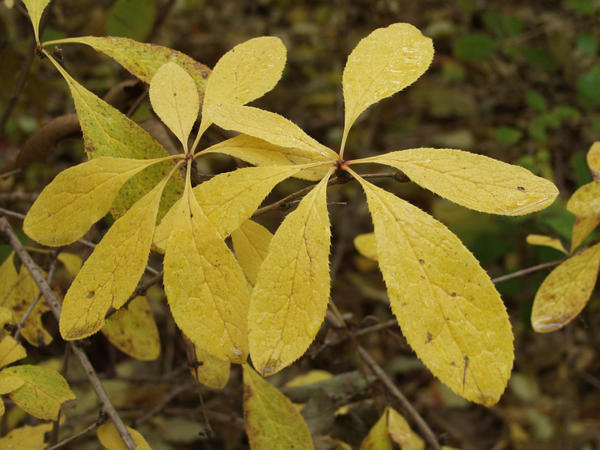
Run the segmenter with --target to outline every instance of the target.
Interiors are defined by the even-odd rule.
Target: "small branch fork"
[[[23,264],[27,269],[36,283],[40,291],[47,301],[57,321],[60,320],[61,304],[32,258],[22,245],[5,217],[0,217],[0,232],[4,234],[17,255]],[[129,432],[115,408],[112,404],[97,375],[85,352],[74,342],[69,342],[72,351],[79,361],[95,392],[102,405],[103,409],[110,418],[115,426],[128,449],[134,450],[136,446]]]

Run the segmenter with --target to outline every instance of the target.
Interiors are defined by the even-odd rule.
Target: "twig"
[[[46,450],[53,450],[61,448],[91,431],[100,426],[104,422],[99,419],[95,422],[91,424],[83,430],[75,434],[64,439],[58,443],[47,448]]]
[[[435,435],[429,426],[400,390],[397,388],[389,377],[362,346],[358,345],[357,350],[359,355],[375,374],[383,383],[394,397],[396,398],[413,419],[425,438],[434,449],[441,450],[439,444]]]
[[[61,306],[60,302],[54,293],[39,269],[29,254],[23,247],[6,218],[0,216],[0,232],[5,234],[18,257],[29,272],[36,283],[42,294],[46,299],[57,321],[60,321]],[[111,419],[127,447],[132,450],[136,449],[136,445],[118,413],[112,404],[85,352],[79,347],[77,343],[70,341],[69,345],[82,366],[104,410]]]
[[[42,296],[41,291],[36,297],[34,301],[30,304],[28,308],[19,321],[16,326],[16,330],[14,335],[14,339],[18,340],[20,336],[22,328],[24,324],[40,300]],[[46,280],[48,284],[51,283],[53,277],[57,262],[56,258],[53,258],[48,273]]]
[[[49,443],[54,446],[58,441],[59,431],[61,420],[62,408],[60,408],[57,419],[53,423],[53,427],[50,434]],[[67,376],[67,372],[70,358],[71,354],[71,346],[65,346],[63,361],[60,373],[65,379]]]
[[[540,264],[508,274],[494,278],[493,277],[492,282],[496,284],[516,278],[521,277],[534,272],[548,268],[553,267],[558,265],[564,261],[564,259],[562,259]]]
[[[190,389],[194,389],[195,383],[189,383],[182,386],[177,387],[165,397],[162,401],[145,413],[145,414],[135,421],[135,426],[138,427],[147,421],[154,416],[161,412],[170,402],[180,394]]]
[[[23,192],[15,191],[17,192],[4,193],[0,193],[0,201],[17,202],[23,201],[30,202],[34,201],[39,195],[39,193],[33,192],[34,193]]]
[[[20,172],[22,170],[20,169],[14,169],[1,173],[0,175],[0,179],[9,177]]]

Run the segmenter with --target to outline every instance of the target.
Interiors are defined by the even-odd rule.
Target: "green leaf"
[[[577,82],[577,91],[582,101],[587,105],[594,108],[600,108],[600,64],[587,71],[578,76]]]
[[[109,11],[106,18],[106,34],[112,36],[119,36],[142,41],[146,39],[152,29],[156,15],[156,0],[117,0],[113,5]]]
[[[245,363],[243,367],[244,389],[244,409],[246,420],[246,430],[252,450],[290,449],[299,450],[314,450],[311,434],[305,421],[289,399],[266,381]]]
[[[163,158],[169,156],[167,152],[160,144],[138,125],[127,117],[76,82],[58,63],[51,59],[57,69],[64,77],[70,89],[84,136],[85,149],[90,159],[104,156],[139,159],[150,159]],[[121,190],[111,209],[111,213],[117,218],[121,216],[138,200],[149,191],[162,179],[171,172],[173,164],[170,160],[152,166],[138,174],[127,182]],[[183,179],[179,173],[174,173],[166,187],[157,218],[160,219],[183,192]]]
[[[458,38],[453,45],[453,55],[460,60],[467,62],[478,62],[487,59],[494,53],[498,46],[497,41],[489,35],[481,33],[472,33]]]
[[[577,35],[576,46],[580,51],[587,55],[592,56],[596,54],[598,50],[598,41],[593,35],[582,32]]]
[[[45,9],[50,2],[50,0],[22,0],[29,14],[33,27],[36,41],[39,42],[39,26],[42,15]]]
[[[518,129],[506,126],[502,126],[494,128],[494,139],[504,145],[509,146],[513,145],[520,141],[523,135],[522,131]]]
[[[594,15],[598,8],[594,1],[586,0],[566,0],[566,7],[571,10],[584,16],[589,16]]]
[[[3,373],[21,378],[24,382],[23,386],[9,394],[11,399],[28,413],[40,419],[47,420],[58,420],[58,415],[61,405],[68,401],[76,398],[65,379],[58,372],[43,367],[31,365],[21,365],[4,369]]]
[[[489,277],[469,250],[443,225],[421,210],[355,175],[365,190],[374,225],[379,265],[387,287],[392,309],[408,342],[432,373],[459,395],[471,401],[489,406],[497,402],[505,388],[512,368],[513,358],[513,335],[504,304]]]
[[[529,107],[535,110],[540,111],[544,111],[548,109],[548,105],[546,100],[544,96],[537,91],[529,88],[526,92],[526,101]]]
[[[525,46],[521,48],[521,53],[528,63],[537,68],[547,71],[551,71],[556,69],[557,64],[550,53],[545,49],[532,46]]]
[[[291,364],[303,354],[312,342],[324,318],[329,298],[330,283],[329,266],[330,229],[326,201],[327,176],[301,201],[296,210],[287,216],[271,240],[268,254],[260,268],[251,298],[248,319],[250,354],[254,365],[261,374],[270,375]]]
[[[100,330],[104,325],[106,313],[111,306],[117,310],[125,303],[134,290],[145,269],[151,245],[159,202],[168,178],[164,178],[156,187],[137,202],[126,214],[116,221],[102,239],[77,275],[64,298],[60,320],[60,333],[65,340],[72,340],[84,338]]]

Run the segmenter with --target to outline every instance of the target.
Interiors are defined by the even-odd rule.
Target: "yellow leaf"
[[[590,148],[587,154],[587,160],[588,166],[594,177],[596,179],[600,178],[600,142],[594,142]]]
[[[289,399],[273,386],[263,379],[251,368],[245,363],[243,367],[244,389],[244,408],[246,420],[246,429],[251,449],[256,450],[289,449],[301,450],[306,449],[314,449],[311,434],[304,420]]]
[[[0,368],[4,367],[14,362],[22,359],[26,357],[27,355],[25,348],[18,342],[10,336],[6,335],[0,342]]]
[[[271,240],[268,254],[260,268],[252,294],[248,316],[249,342],[253,364],[261,374],[270,375],[291,364],[304,353],[313,340],[323,320],[329,299],[330,280],[329,269],[330,226],[326,202],[327,176],[301,201],[296,210],[287,216]]]
[[[45,434],[52,429],[52,424],[50,423],[33,426],[24,426],[12,430],[5,436],[0,439],[0,448],[7,450],[42,450],[46,448],[45,439]]]
[[[62,252],[58,255],[57,259],[62,262],[66,269],[69,274],[73,277],[75,277],[81,268],[83,264],[82,258],[78,255],[65,252]]]
[[[120,37],[100,37],[87,36],[62,39],[45,43],[44,45],[70,43],[79,43],[87,45],[112,58],[124,67],[129,72],[149,85],[152,78],[162,65],[173,61],[186,70],[195,81],[199,96],[203,97],[207,82],[211,71],[207,66],[196,61],[187,55],[178,51],[158,45],[138,42],[131,39]]]
[[[4,395],[9,393],[19,388],[24,385],[25,381],[21,378],[17,376],[7,374],[4,372],[0,372],[0,394]]]
[[[296,164],[306,164],[321,161],[329,162],[333,159],[331,155],[324,155],[318,152],[308,151],[296,148],[278,146],[269,143],[261,139],[242,134],[214,145],[202,151],[201,153],[223,153],[240,159],[256,166],[286,166]],[[317,181],[323,178],[329,169],[329,164],[305,169],[294,177],[310,180]]]
[[[388,406],[387,410],[388,418],[388,431],[392,441],[399,445],[402,450],[424,450],[425,444],[423,440],[412,430],[407,422],[402,415],[401,415],[392,408]]]
[[[343,75],[343,88],[345,104],[345,119],[344,142],[348,131],[358,116],[371,105],[398,92],[416,81],[428,68],[433,58],[434,51],[431,39],[422,35],[420,31],[412,25],[404,23],[397,23],[384,28],[377,29],[360,41],[348,58]]]
[[[315,447],[320,450],[352,450],[352,447],[346,443],[340,440],[327,435],[325,436],[320,436],[316,437],[315,442]]]
[[[592,216],[588,217],[576,217],[573,227],[572,235],[571,252],[580,246],[590,234],[597,226],[600,222],[600,216]]]
[[[66,381],[58,372],[38,366],[30,365],[20,365],[4,369],[3,373],[21,378],[24,382],[23,386],[9,394],[11,399],[18,405],[28,413],[40,419],[47,420],[57,420],[60,407],[64,403],[75,398]]]
[[[163,65],[155,74],[150,84],[149,95],[153,109],[159,117],[179,139],[186,150],[190,132],[199,113],[199,98],[195,82],[185,70],[173,61]]]
[[[408,342],[432,373],[459,395],[469,400],[488,406],[495,404],[506,387],[513,363],[513,337],[506,310],[490,278],[467,248],[444,225],[411,204],[357,177],[365,190],[374,225],[379,263],[387,287],[392,309]]]
[[[110,306],[117,309],[125,303],[135,288],[145,269],[151,244],[159,202],[168,177],[166,177],[151,191],[140,200],[122,217],[115,222],[89,257],[76,277],[64,298],[60,320],[60,333],[65,340],[81,339],[95,333],[104,326],[104,317]]]
[[[42,15],[50,0],[22,0],[29,14],[33,27],[36,41],[39,43],[39,26]]]
[[[596,282],[600,265],[600,244],[597,244],[568,259],[555,268],[544,281],[538,290],[534,301],[531,318],[532,326],[536,332],[549,332],[554,331],[564,326],[580,313],[585,306],[590,297]]]
[[[387,414],[388,410],[386,409],[379,419],[371,429],[366,437],[361,444],[360,450],[394,450],[388,432]]]
[[[19,278],[18,274],[14,265],[14,252],[11,252],[0,266],[0,305],[4,305],[7,297],[12,291],[15,288]],[[5,319],[3,323],[0,319],[0,325],[2,326],[12,318],[12,314],[10,314],[10,318],[6,319],[6,308],[2,308],[0,311],[4,311],[0,314],[0,318]]]
[[[18,278],[12,289],[6,299],[4,305],[12,311],[12,324],[17,324],[35,300],[39,292],[37,285],[30,275],[26,267],[22,265],[19,272]],[[25,321],[21,330],[22,336],[32,345],[37,347],[47,345],[52,341],[52,337],[45,329],[42,323],[41,316],[50,309],[43,297],[34,308]]]
[[[527,243],[531,245],[551,247],[561,252],[566,254],[567,252],[562,243],[559,239],[554,238],[544,235],[533,234],[529,234],[526,238]]]
[[[132,177],[121,189],[111,208],[112,215],[116,218],[120,217],[135,203],[172,171],[174,165],[172,161],[166,159],[170,154],[148,133],[136,123],[86,89],[71,77],[60,65],[50,58],[50,60],[65,79],[70,89],[83,133],[85,150],[91,160],[102,156],[148,160],[155,159],[162,161],[149,167]],[[159,220],[179,197],[183,191],[183,179],[177,171],[171,178],[165,189],[158,216]]]
[[[101,444],[108,450],[127,450],[127,447],[120,436],[115,426],[109,422],[100,426],[97,431],[98,438]],[[136,445],[136,450],[151,450],[151,448],[142,435],[136,430],[129,427],[126,427]]]
[[[249,40],[236,46],[219,59],[208,81],[203,109],[203,119],[210,120],[210,114],[207,107],[214,104],[229,103],[242,105],[260,97],[271,90],[276,85],[280,78],[286,61],[286,48],[278,37],[264,36]]]
[[[198,366],[191,369],[192,376],[200,383],[214,389],[221,389],[225,387],[230,377],[230,362],[216,358],[206,351],[199,347],[195,346],[196,361],[198,362]]]
[[[365,234],[361,234],[355,237],[354,244],[359,253],[365,257],[373,260],[377,261],[377,253],[375,237],[374,233],[367,233]]]
[[[587,217],[591,216],[600,217],[600,182],[594,181],[581,187],[572,195],[567,204],[567,210],[578,217]]]
[[[526,214],[543,209],[552,203],[558,194],[558,190],[550,181],[534,175],[524,168],[499,161],[488,157],[459,150],[426,148],[419,148],[392,152],[378,156],[357,160],[353,163],[379,163],[394,167],[402,171],[414,182],[451,201],[475,210],[495,214],[514,216]]]
[[[312,370],[304,374],[295,377],[284,385],[287,387],[294,387],[307,385],[315,383],[329,379],[333,377],[332,373],[322,370]]]
[[[73,242],[85,234],[93,224],[105,216],[123,184],[131,177],[145,168],[157,162],[159,160],[144,160],[104,157],[86,162],[70,168],[58,174],[50,184],[46,186],[28,212],[23,225],[24,232],[34,240],[48,246],[62,246]]]
[[[254,107],[231,104],[216,104],[209,107],[210,117],[215,124],[224,129],[240,132],[268,142],[273,145],[297,149],[311,155],[315,160],[336,161],[338,157],[336,153],[321,144],[309,136],[301,129],[297,125],[280,115]]]
[[[259,269],[267,254],[272,235],[265,227],[251,220],[247,220],[236,230],[231,235],[235,254],[240,265],[246,277],[251,285],[255,285]]]
[[[177,203],[172,232],[168,241],[164,263],[164,280],[165,290],[175,322],[194,344],[210,353],[217,358],[234,362],[244,362],[247,357],[247,326],[246,322],[249,296],[245,279],[241,269],[229,249],[200,206],[187,184],[182,199]]]
[[[158,329],[151,309],[146,298],[142,296],[138,296],[131,301],[126,308],[121,309],[108,318],[104,326],[101,331],[110,342],[120,350],[131,357],[141,360],[148,361],[158,358],[160,351],[160,341]]]
[[[304,167],[289,166],[285,167],[254,167],[238,169],[234,171],[220,174],[197,186],[193,190],[196,200],[219,234],[224,239],[252,215],[276,184],[300,171]],[[173,227],[177,209],[176,204],[165,216],[155,231],[153,244],[158,251],[163,252]]]

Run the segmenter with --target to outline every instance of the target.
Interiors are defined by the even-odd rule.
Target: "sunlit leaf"
[[[39,42],[39,27],[41,18],[44,11],[47,6],[50,2],[50,0],[22,0],[29,14],[33,27],[36,41]]]
[[[61,252],[57,257],[58,260],[62,262],[66,269],[69,274],[74,278],[77,274],[81,268],[83,264],[82,258],[78,255],[70,253],[65,252]]]
[[[13,288],[5,299],[4,306],[12,311],[12,317],[11,324],[18,324],[36,298],[39,293],[38,286],[30,275],[26,267],[22,265],[19,271],[18,278]],[[32,346],[43,346],[47,345],[52,341],[52,337],[45,329],[42,322],[42,315],[50,309],[43,297],[34,308],[25,321],[21,329],[21,334]]]
[[[573,227],[572,235],[571,252],[580,246],[591,233],[600,223],[600,216],[591,216],[589,217],[576,217]]]
[[[600,178],[600,142],[595,142],[590,148],[588,152],[586,157],[588,166],[594,177],[596,179]]]
[[[392,166],[402,171],[414,182],[451,201],[475,210],[499,215],[522,215],[543,209],[552,203],[558,194],[558,190],[550,181],[534,175],[524,168],[499,161],[488,157],[459,150],[426,148],[419,148],[392,152],[355,161],[361,163],[372,162]]]
[[[312,138],[301,129],[297,125],[280,115],[254,107],[231,104],[217,104],[209,106],[208,110],[212,121],[221,128],[238,132],[261,139],[277,146],[297,149],[311,155],[316,159],[320,158],[334,162],[337,158],[337,154]]]
[[[202,153],[223,153],[240,159],[256,166],[285,166],[295,164],[306,164],[319,161],[331,161],[331,155],[324,155],[318,152],[308,151],[296,148],[279,146],[271,144],[261,139],[242,134],[214,145],[202,151]],[[329,164],[306,169],[295,175],[295,177],[311,180],[319,180],[323,178],[329,169]]]
[[[169,62],[161,67],[152,78],[150,85],[149,96],[153,109],[158,116],[180,140],[186,150],[189,135],[199,112],[199,98],[194,80],[184,69],[174,62]]]
[[[323,370],[311,370],[304,374],[296,376],[291,380],[284,385],[287,387],[294,387],[307,385],[330,379],[334,376],[331,373]]]
[[[554,331],[564,326],[580,313],[585,306],[590,297],[596,282],[600,265],[600,244],[597,244],[566,260],[553,270],[546,278],[538,290],[534,301],[531,318],[532,326],[536,332],[549,332]]]
[[[567,210],[578,217],[587,217],[591,216],[600,217],[600,181],[594,181],[594,182],[583,185],[571,196],[567,204]]]
[[[247,358],[247,326],[246,321],[249,296],[245,278],[236,260],[196,200],[188,185],[181,200],[177,203],[173,229],[168,241],[164,263],[164,280],[165,290],[174,319],[179,327],[197,347],[204,349],[219,359],[242,362]]]
[[[19,388],[24,385],[25,381],[21,378],[17,376],[8,374],[4,372],[0,372],[0,394],[4,395],[9,393]]]
[[[108,422],[100,426],[97,431],[98,438],[101,444],[108,450],[127,450],[127,447],[120,436],[118,431],[112,423]],[[126,427],[136,445],[136,450],[151,450],[151,448],[142,435],[136,430],[129,427]]]
[[[160,341],[158,329],[151,309],[147,299],[143,295],[133,299],[126,308],[122,308],[107,319],[105,324],[101,331],[110,342],[121,351],[134,358],[141,360],[149,361],[158,358],[160,351]]]
[[[132,74],[141,80],[149,84],[159,68],[168,62],[174,62],[186,70],[195,81],[200,98],[203,98],[208,78],[211,72],[207,66],[196,61],[187,55],[178,51],[169,48],[154,44],[141,43],[131,39],[118,37],[100,37],[87,36],[81,37],[62,39],[56,43],[79,43],[88,45],[114,59]]]
[[[229,103],[243,105],[263,95],[273,89],[281,77],[286,60],[286,48],[278,37],[264,36],[248,40],[238,45],[222,56],[215,66],[208,82],[203,109],[203,118],[211,119],[208,107],[215,104]]]
[[[57,69],[64,77],[69,87],[74,100],[78,117],[83,133],[85,150],[90,159],[106,156],[113,157],[139,159],[155,159],[169,157],[167,151],[149,134],[136,123],[86,89],[76,81],[57,63],[51,59]],[[117,218],[123,215],[133,204],[147,193],[162,179],[171,172],[174,164],[170,161],[165,161],[147,168],[130,179],[121,189],[111,208],[111,213]],[[183,179],[177,171],[171,178],[165,189],[158,216],[159,220],[183,192]]]
[[[361,234],[355,237],[354,244],[359,253],[365,257],[377,261],[377,251],[375,237],[374,233],[367,233],[365,234]]]
[[[527,243],[531,245],[542,246],[553,248],[561,252],[566,254],[567,252],[562,243],[559,239],[550,237],[545,235],[529,234],[526,238]]]
[[[91,160],[65,170],[58,174],[52,182],[46,186],[28,212],[23,225],[24,232],[34,240],[48,246],[61,246],[71,243],[85,234],[92,225],[107,214],[120,189],[129,178],[157,161],[104,157]]]
[[[513,336],[504,304],[489,277],[469,250],[442,224],[416,207],[358,177],[365,191],[374,224],[379,264],[387,287],[392,309],[408,342],[432,373],[459,395],[467,399],[487,406],[495,404],[506,387],[513,363]]]
[[[166,178],[140,200],[122,217],[114,223],[82,267],[65,296],[60,319],[60,331],[63,338],[67,340],[81,339],[96,332],[104,326],[104,318],[109,307],[120,308],[127,300],[135,288],[145,269],[151,244],[159,202],[167,180]]]
[[[46,448],[45,439],[45,434],[52,429],[52,423],[47,423],[35,426],[24,426],[12,430],[5,436],[0,439],[0,448],[6,449],[23,450],[42,450]]]
[[[243,270],[246,277],[251,285],[255,285],[259,269],[267,255],[269,245],[273,235],[263,226],[251,220],[245,222],[236,230],[231,235],[235,254],[239,263]]]
[[[252,294],[248,316],[249,338],[251,357],[254,365],[261,374],[270,375],[292,363],[304,353],[313,340],[323,320],[329,299],[330,280],[329,269],[330,226],[326,202],[326,189],[329,177],[325,177],[300,203],[295,211],[287,216],[270,242],[268,254],[260,268]]]
[[[26,357],[27,355],[25,348],[17,341],[10,336],[6,335],[0,342],[0,368],[4,367],[14,362],[22,359]]]
[[[431,39],[422,35],[418,29],[408,23],[396,23],[384,28],[379,28],[360,41],[348,58],[343,75],[343,88],[345,104],[345,135],[359,115],[371,105],[398,92],[416,81],[427,69],[431,63],[434,51]]]
[[[206,351],[196,346],[195,347],[196,360],[198,364],[198,366],[191,369],[192,376],[200,383],[214,389],[221,389],[225,387],[230,377],[230,362],[216,358]]]
[[[252,215],[276,184],[300,171],[302,167],[289,166],[285,167],[256,167],[242,168],[235,171],[220,174],[197,186],[193,190],[196,200],[219,234],[224,239]],[[165,216],[155,231],[154,242],[156,249],[163,252],[174,224],[177,209],[175,205]]]
[[[243,367],[244,379],[244,408],[246,420],[246,429],[251,449],[256,450],[286,449],[291,448],[297,450],[314,449],[311,434],[304,420],[289,399],[273,386],[263,379],[251,368],[246,363]]]
[[[3,373],[21,378],[24,382],[23,386],[9,394],[12,401],[21,407],[28,413],[40,419],[47,420],[57,420],[60,407],[63,403],[76,398],[66,381],[58,372],[40,366],[28,365],[20,365],[4,369]]]
[[[399,445],[402,450],[424,450],[425,444],[423,440],[412,430],[407,422],[402,415],[401,415],[392,408],[388,406],[387,410],[388,418],[388,431],[392,441]]]

